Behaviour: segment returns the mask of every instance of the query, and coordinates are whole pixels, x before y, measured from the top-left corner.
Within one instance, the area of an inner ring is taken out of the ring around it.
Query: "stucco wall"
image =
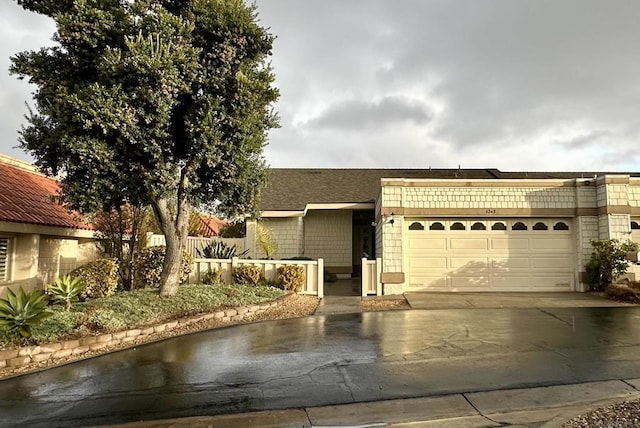
[[[309,210],[304,218],[304,255],[313,259],[320,258],[324,258],[326,268],[335,267],[341,267],[346,271],[338,273],[350,273],[352,268],[352,214],[351,210]]]

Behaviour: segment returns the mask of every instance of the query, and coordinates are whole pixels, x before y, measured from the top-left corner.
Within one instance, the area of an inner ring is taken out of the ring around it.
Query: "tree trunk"
[[[190,206],[185,202],[178,201],[177,208],[171,209],[171,203],[167,197],[163,197],[152,201],[152,206],[160,227],[165,237],[166,245],[166,249],[162,272],[160,279],[160,296],[172,296],[177,293],[179,284],[180,269],[182,262],[182,256],[185,249],[188,235],[188,223],[190,212]]]

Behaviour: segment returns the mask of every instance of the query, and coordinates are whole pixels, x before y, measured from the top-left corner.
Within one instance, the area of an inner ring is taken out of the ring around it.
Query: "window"
[[[634,230],[640,230],[640,224],[636,221],[631,221],[631,229]]]
[[[424,226],[419,222],[414,222],[409,226],[409,230],[424,230]]]
[[[8,274],[9,276],[9,238],[0,237],[0,282],[9,280]]]
[[[563,222],[558,222],[554,225],[553,230],[569,230],[569,228],[567,224]]]
[[[548,226],[543,222],[536,222],[532,229],[535,230],[548,230]]]
[[[466,230],[465,226],[463,223],[459,222],[455,222],[450,226],[450,230]]]
[[[491,230],[505,230],[507,229],[505,224],[502,222],[497,222],[492,225]]]
[[[522,222],[517,222],[512,225],[512,230],[518,230],[516,231],[527,230],[527,225],[526,225]]]
[[[481,222],[476,222],[471,226],[471,230],[486,230],[486,226]]]
[[[445,229],[444,225],[440,222],[434,222],[429,226],[429,230],[445,230]]]

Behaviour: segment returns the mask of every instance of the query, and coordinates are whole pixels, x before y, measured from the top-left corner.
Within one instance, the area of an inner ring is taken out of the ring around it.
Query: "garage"
[[[423,219],[418,218],[405,220],[404,243],[406,267],[406,291],[508,291],[519,292],[573,291],[574,287],[574,273],[575,259],[572,219],[531,218],[495,219],[478,218],[464,219]]]

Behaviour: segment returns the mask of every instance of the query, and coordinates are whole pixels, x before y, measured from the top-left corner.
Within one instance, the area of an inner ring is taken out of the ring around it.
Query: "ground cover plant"
[[[86,302],[75,303],[68,312],[65,304],[53,304],[47,309],[51,314],[45,321],[31,326],[31,343],[47,343],[98,333],[109,332],[151,325],[177,318],[221,309],[272,301],[286,294],[283,290],[262,286],[234,284],[213,286],[197,285],[184,285],[180,287],[177,294],[170,298],[158,298],[159,289],[144,289],[117,293],[108,297],[87,300]],[[0,329],[0,349],[20,344],[16,336],[6,329]]]

